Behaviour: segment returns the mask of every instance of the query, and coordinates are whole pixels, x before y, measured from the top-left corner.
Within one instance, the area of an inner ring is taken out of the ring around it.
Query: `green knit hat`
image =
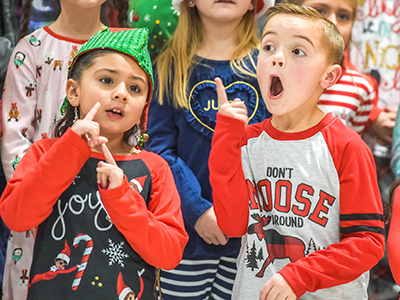
[[[148,100],[143,112],[141,120],[141,128],[142,132],[145,132],[147,123],[147,114],[148,108],[152,95],[154,83],[153,76],[152,65],[148,49],[148,28],[137,28],[133,29],[129,28],[111,28],[104,26],[101,31],[95,34],[90,40],[83,44],[78,53],[74,56],[68,69],[68,76],[72,71],[76,63],[79,59],[81,55],[91,51],[109,49],[131,56],[148,76],[150,86],[149,91]],[[64,103],[61,109],[62,114],[64,114],[68,103],[64,101]]]

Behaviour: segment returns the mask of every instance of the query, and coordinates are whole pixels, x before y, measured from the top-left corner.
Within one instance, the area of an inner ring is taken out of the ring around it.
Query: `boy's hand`
[[[96,169],[97,173],[97,182],[102,189],[112,189],[117,187],[121,185],[123,181],[124,175],[123,171],[117,165],[112,155],[105,144],[102,144],[101,148],[107,162],[100,161]]]
[[[222,232],[218,226],[216,218],[213,207],[211,207],[206,211],[205,211],[201,217],[197,221],[195,224],[195,229],[200,236],[209,244],[220,245],[224,245],[228,242],[229,238]]]
[[[84,139],[87,143],[90,148],[103,144],[108,142],[107,137],[99,136],[100,132],[100,128],[98,123],[93,121],[93,119],[97,112],[100,106],[98,101],[94,106],[88,113],[83,120],[77,120],[71,128],[74,131]]]
[[[219,113],[239,119],[244,121],[247,126],[248,122],[248,117],[246,105],[237,97],[233,102],[229,102],[227,96],[226,92],[221,79],[219,78],[215,78],[215,81],[218,98]]]
[[[297,299],[295,294],[285,279],[278,273],[271,277],[263,287],[260,293],[260,300],[293,300]]]

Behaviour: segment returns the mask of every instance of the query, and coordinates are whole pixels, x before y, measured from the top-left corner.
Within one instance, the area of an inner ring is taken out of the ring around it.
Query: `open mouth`
[[[270,91],[271,95],[275,97],[279,95],[283,90],[282,82],[278,76],[273,76],[271,79],[270,87]]]
[[[111,110],[106,110],[106,112],[117,116],[124,117],[124,112],[118,109],[109,109]]]

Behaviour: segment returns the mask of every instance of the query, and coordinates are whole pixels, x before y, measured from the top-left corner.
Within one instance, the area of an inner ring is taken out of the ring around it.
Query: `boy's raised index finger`
[[[222,104],[225,104],[229,102],[227,96],[224,85],[223,84],[221,79],[217,77],[217,78],[214,79],[216,86],[216,88],[218,99],[219,108]]]
[[[84,118],[84,120],[91,121],[92,121],[98,110],[101,104],[99,103],[101,102],[97,102],[88,113]]]
[[[117,165],[114,159],[107,146],[105,145],[107,144],[102,144],[101,146],[103,154],[104,154],[106,162],[113,165],[117,166]]]

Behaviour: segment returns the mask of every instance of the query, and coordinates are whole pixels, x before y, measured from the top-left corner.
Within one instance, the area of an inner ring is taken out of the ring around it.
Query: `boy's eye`
[[[112,84],[112,79],[110,78],[103,78],[99,80],[101,81],[101,82],[105,84]]]
[[[135,93],[140,93],[141,89],[140,91],[140,88],[134,85],[132,87],[131,85],[129,89]]]
[[[264,50],[270,52],[268,51],[272,51],[276,49],[271,45],[266,45],[265,47],[264,45]]]
[[[304,56],[305,54],[305,52],[299,49],[295,49],[292,51],[295,55]]]

